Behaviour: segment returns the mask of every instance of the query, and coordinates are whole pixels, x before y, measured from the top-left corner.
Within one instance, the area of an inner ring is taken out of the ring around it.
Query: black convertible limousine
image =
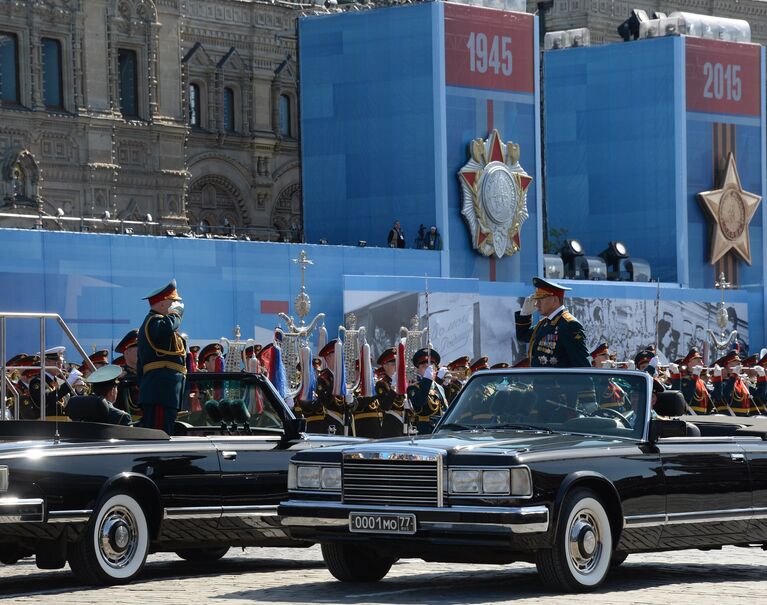
[[[287,472],[289,459],[296,451],[330,443],[359,443],[361,439],[303,433],[303,425],[263,376],[245,373],[216,374],[190,373],[186,402],[177,431],[181,435],[170,437],[162,431],[89,422],[0,421],[0,562],[12,564],[22,557],[34,555],[39,568],[56,569],[68,564],[82,581],[93,584],[127,583],[142,571],[148,552],[174,551],[186,560],[209,561],[221,558],[231,546],[307,546],[288,537],[276,514],[277,504],[287,496]],[[239,411],[233,415],[217,412],[212,420],[207,410],[230,407]]]
[[[280,516],[293,537],[321,543],[324,559],[331,573],[341,581],[374,581],[383,578],[398,558],[421,558],[428,561],[500,563],[534,561],[544,583],[557,591],[591,591],[603,582],[611,566],[620,564],[630,553],[733,545],[766,547],[767,539],[767,420],[716,416],[688,416],[682,393],[670,391],[653,396],[649,375],[633,371],[528,369],[479,372],[472,376],[431,435],[333,447],[298,453],[292,460],[289,475],[290,499],[279,507]],[[627,413],[580,404],[578,394],[591,387],[601,393],[611,382],[625,390]]]

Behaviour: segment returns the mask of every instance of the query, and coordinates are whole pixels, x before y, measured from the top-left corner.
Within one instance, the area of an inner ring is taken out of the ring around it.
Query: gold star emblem
[[[743,190],[739,176],[734,156],[731,151],[728,156],[723,182],[720,189],[698,193],[700,204],[708,216],[713,227],[711,246],[710,263],[713,265],[727,253],[732,250],[750,265],[751,259],[749,225],[761,200],[761,196]]]

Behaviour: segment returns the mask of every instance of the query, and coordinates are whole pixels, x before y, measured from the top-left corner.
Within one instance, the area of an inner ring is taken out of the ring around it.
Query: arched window
[[[62,79],[62,67],[61,44],[59,40],[48,38],[42,38],[42,45],[43,71],[43,91],[44,103],[47,108],[55,109],[59,109],[63,108]]]
[[[291,113],[290,100],[287,95],[281,95],[279,101],[279,112],[280,124],[279,131],[280,135],[289,137],[292,136],[291,119]]]
[[[124,117],[139,118],[138,93],[138,65],[136,51],[124,49],[118,49],[118,62],[119,84],[120,108]]]
[[[188,89],[189,113],[189,126],[200,127],[201,125],[201,104],[200,87],[196,84],[190,84]]]
[[[0,103],[16,104],[19,103],[18,60],[18,44],[17,35],[10,33],[0,32]]]
[[[224,88],[224,105],[223,109],[224,113],[224,128],[226,132],[235,132],[235,108],[234,91],[230,88]]]

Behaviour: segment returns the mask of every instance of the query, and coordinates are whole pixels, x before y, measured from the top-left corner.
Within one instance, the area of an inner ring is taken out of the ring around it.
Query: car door
[[[729,543],[746,537],[752,508],[751,483],[749,465],[745,451],[732,437],[690,437],[659,438],[657,445],[661,458],[667,495],[666,500],[667,518],[661,534],[660,545],[673,548],[702,546]]]
[[[760,437],[735,437],[739,445],[745,452],[748,464],[751,472],[753,513],[748,530],[749,541],[756,542],[767,541],[767,442]]]

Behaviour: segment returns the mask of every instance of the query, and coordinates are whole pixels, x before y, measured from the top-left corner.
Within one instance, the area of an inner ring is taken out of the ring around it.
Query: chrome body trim
[[[164,510],[164,519],[171,520],[207,519],[226,518],[257,517],[266,517],[277,516],[277,504],[273,505],[254,505],[232,506],[187,507],[169,507]]]
[[[93,511],[90,509],[84,509],[82,510],[73,510],[49,511],[47,521],[49,523],[81,523],[88,522]]]
[[[41,498],[28,498],[0,497],[0,524],[5,523],[43,522],[45,518],[45,501]]]
[[[667,514],[663,513],[648,515],[636,515],[624,517],[624,528],[652,527],[685,524],[743,521],[767,519],[767,508],[742,508],[739,509],[707,510]]]
[[[415,513],[417,518],[417,529],[444,530],[457,529],[483,531],[503,530],[512,533],[538,533],[548,531],[550,523],[550,513],[548,507],[541,505],[522,507],[481,507],[461,506],[439,507],[406,507],[351,505],[332,502],[290,501],[283,504],[288,507],[306,509],[306,515],[293,514],[280,518],[283,526],[312,527],[349,527],[348,515],[338,518],[329,518],[316,516],[318,510],[327,510],[345,513],[356,512],[385,513],[389,514],[404,513]],[[418,514],[433,513],[440,514],[461,513],[484,514],[497,516],[510,514],[520,516],[522,520],[515,523],[447,521],[424,521],[418,518]]]
[[[277,504],[272,505],[258,505],[236,506],[222,506],[222,518],[241,517],[266,517],[277,516]]]

